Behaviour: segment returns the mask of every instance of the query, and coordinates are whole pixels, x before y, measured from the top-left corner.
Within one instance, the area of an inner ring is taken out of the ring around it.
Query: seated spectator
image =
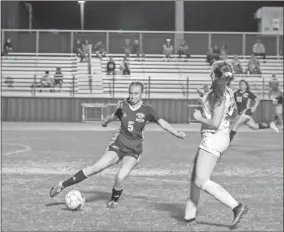
[[[272,80],[269,81],[269,99],[273,99],[281,94],[281,92],[279,86],[279,82],[275,74],[272,75]]]
[[[61,73],[61,68],[57,67],[59,68],[56,68],[56,70],[53,81],[54,81],[54,86],[55,88],[58,84],[59,86],[60,92],[62,92],[63,76],[62,71]]]
[[[115,73],[115,69],[116,65],[112,57],[111,56],[107,64],[107,74],[110,75],[114,75]]]
[[[40,81],[40,84],[41,88],[50,88],[52,84],[52,81],[49,74],[49,71],[45,71],[45,75],[43,76],[42,77]],[[40,88],[40,92],[42,91]],[[51,91],[52,93],[52,90]]]
[[[220,56],[220,60],[227,61],[228,60],[228,56],[225,50],[221,50]]]
[[[130,75],[130,70],[129,63],[127,59],[127,58],[126,56],[123,60],[122,65],[121,63],[120,68],[121,70],[123,75]]]
[[[215,45],[212,50],[212,54],[213,54],[214,61],[220,60],[220,54],[221,54],[220,50],[217,45]]]
[[[132,54],[136,54],[136,55],[139,61],[139,58],[142,58],[146,55],[143,53],[141,53],[140,49],[140,45],[139,40],[134,40],[132,48]]]
[[[5,78],[5,85],[6,83],[8,87],[11,88],[12,88],[14,83],[13,78],[8,76],[8,77]]]
[[[210,66],[213,64],[214,57],[212,48],[210,48],[210,49],[207,53],[206,57],[206,61],[208,62]]]
[[[11,39],[7,38],[6,43],[5,41],[3,55],[8,55],[11,51],[12,53],[13,47],[12,49],[12,44]]]
[[[185,40],[182,40],[179,46],[178,51],[179,58],[181,58],[181,56],[185,56],[186,58],[190,58],[189,46],[188,45]]]
[[[243,69],[241,63],[238,59],[237,53],[236,55],[235,53],[234,58],[232,62],[233,67],[235,72],[235,74],[241,74],[243,73]]]
[[[275,115],[276,113],[275,119],[275,123],[280,125],[280,128],[283,129],[283,94],[281,91],[280,94],[273,99],[273,103],[276,107],[275,108]],[[278,124],[277,122],[278,120]]]
[[[104,44],[100,41],[98,41],[95,45],[94,50],[96,55],[100,60],[103,56],[104,58],[106,54],[106,50]]]
[[[226,44],[222,46],[220,52],[221,54],[222,52],[228,54],[228,48]]]
[[[248,74],[261,74],[260,64],[258,60],[255,55],[254,56],[253,54],[248,62],[248,66],[246,72]]]
[[[173,45],[171,44],[171,40],[169,39],[167,39],[165,44],[163,46],[163,54],[165,55],[165,59],[163,59],[164,62],[167,58],[171,58],[173,53]]]
[[[83,56],[83,60],[81,61],[86,60],[87,61],[88,60],[89,52],[89,46],[91,46],[88,42],[88,40],[85,40],[85,42],[82,46]]]
[[[80,40],[76,40],[76,42],[74,48],[74,52],[78,55],[76,56],[80,57],[80,62],[82,62],[84,58],[84,55],[82,50],[82,46]]]
[[[263,44],[262,44],[260,40],[257,40],[257,41],[253,46],[252,50],[254,55],[256,56],[260,56],[263,57],[264,60],[266,57],[265,48]]]
[[[132,45],[131,47],[130,39],[126,38],[124,44],[123,48],[124,50],[124,54],[127,56],[125,57],[129,57],[131,53]]]

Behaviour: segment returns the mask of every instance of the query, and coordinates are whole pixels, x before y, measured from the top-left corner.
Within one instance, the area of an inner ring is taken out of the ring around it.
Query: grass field
[[[91,162],[98,159],[105,150],[116,126],[108,129],[99,129],[98,124],[77,124],[75,129],[69,124],[20,124],[4,123],[2,137],[2,231],[121,231],[228,231],[233,215],[231,210],[206,193],[202,194],[197,220],[197,224],[189,225],[183,220],[186,197],[186,174],[200,141],[200,136],[197,129],[191,129],[191,125],[186,128],[187,140],[179,140],[172,136],[159,130],[150,130],[145,133],[144,153],[139,166],[125,183],[124,191],[117,209],[107,209],[106,204],[109,199],[115,175],[119,166],[117,165],[75,186],[69,188],[52,200],[49,196],[49,191],[51,187]],[[244,131],[239,133],[229,149],[222,157],[213,175],[213,180],[222,185],[240,201],[248,205],[250,210],[235,231],[283,231],[283,135],[268,131],[258,132]],[[64,198],[67,190],[77,189],[85,195],[86,203],[80,211],[68,211],[64,203]]]

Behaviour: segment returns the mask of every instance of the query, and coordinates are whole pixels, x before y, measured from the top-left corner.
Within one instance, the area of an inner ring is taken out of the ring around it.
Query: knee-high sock
[[[84,173],[83,170],[81,170],[78,172],[73,176],[66,180],[62,183],[62,186],[65,188],[72,185],[76,184],[86,179],[87,178]]]
[[[190,219],[195,218],[198,204],[199,202],[201,191],[201,189],[193,182],[191,182],[189,187],[188,188],[188,197],[185,212],[185,217],[186,219]]]
[[[210,180],[207,180],[203,186],[203,189],[218,200],[228,206],[232,209],[236,207],[238,204],[238,202],[222,187],[216,183]]]

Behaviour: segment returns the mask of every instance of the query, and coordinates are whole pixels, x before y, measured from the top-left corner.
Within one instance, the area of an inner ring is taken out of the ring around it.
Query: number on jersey
[[[128,131],[133,131],[133,126],[134,122],[133,121],[129,121],[128,124]]]

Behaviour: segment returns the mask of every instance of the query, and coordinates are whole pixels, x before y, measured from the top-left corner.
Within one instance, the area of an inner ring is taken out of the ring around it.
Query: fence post
[[[245,32],[242,36],[242,50],[243,58],[245,58],[246,52],[246,35]]]
[[[187,77],[187,82],[186,87],[187,85],[187,91],[186,89],[187,93],[186,95],[187,97],[187,101],[189,98],[189,77]]]
[[[279,33],[277,33],[276,40],[276,54],[279,60],[279,54],[280,46],[280,42]]]
[[[115,95],[115,94],[114,90],[115,92],[114,87],[115,89],[115,75],[113,73],[113,92],[112,90],[113,94],[113,99]]]
[[[75,95],[75,76],[76,75],[72,74],[72,79],[73,85],[72,83],[73,91],[73,98]]]
[[[210,32],[208,35],[208,50],[209,52],[212,46],[212,35]]]
[[[71,50],[71,57],[72,55],[74,51],[73,52],[74,48],[73,45],[74,47],[74,33],[72,30],[71,35],[71,42],[70,46]]]
[[[264,99],[264,87],[265,81],[264,77],[262,77],[262,99]]]
[[[107,53],[110,53],[109,48],[109,32],[106,32],[106,47]]]
[[[140,53],[143,54],[143,37],[141,31],[139,34],[139,41],[140,49]]]
[[[33,91],[33,95],[35,98],[36,94],[36,74],[34,76],[34,80]]]
[[[4,30],[2,30],[1,37],[1,53],[4,49],[4,42],[5,44],[4,40],[5,42]]]
[[[39,50],[39,32],[37,29],[36,34],[36,56],[38,56]]]
[[[151,77],[149,75],[148,80],[148,97],[150,100],[150,90],[151,86],[150,85],[151,81]]]

